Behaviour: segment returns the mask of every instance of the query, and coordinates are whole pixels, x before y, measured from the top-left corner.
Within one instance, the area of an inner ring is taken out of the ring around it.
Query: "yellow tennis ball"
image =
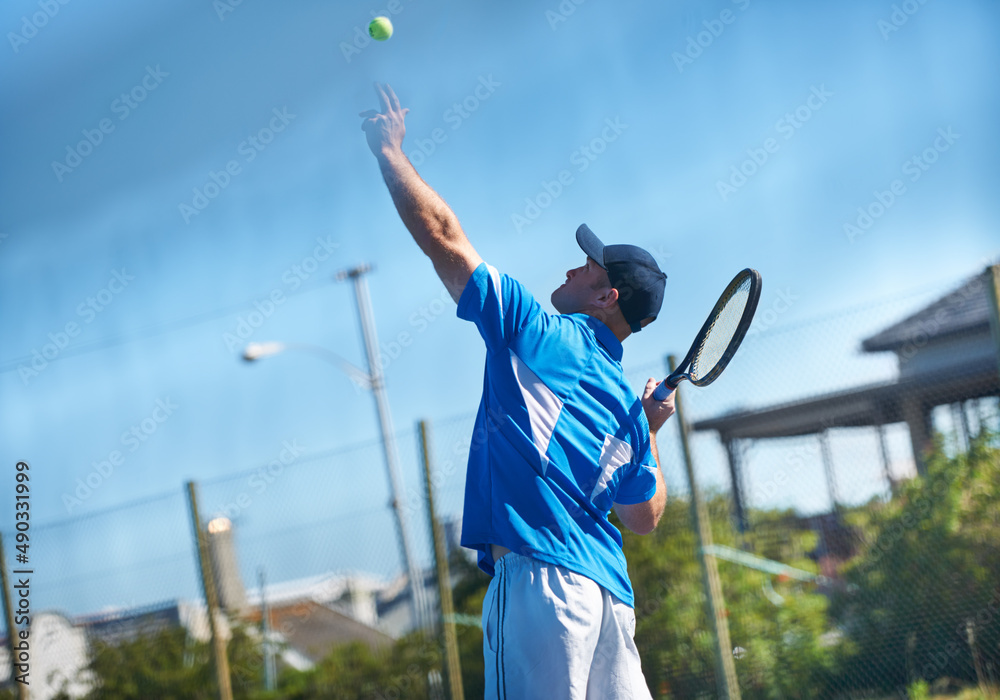
[[[370,22],[368,30],[371,37],[376,40],[380,41],[384,41],[390,38],[393,32],[393,27],[391,21],[386,17],[380,16],[375,18]]]

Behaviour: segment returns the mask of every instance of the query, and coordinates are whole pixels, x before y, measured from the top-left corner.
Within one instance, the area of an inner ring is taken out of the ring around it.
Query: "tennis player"
[[[487,347],[484,387],[476,424],[468,466],[461,545],[477,550],[479,566],[493,577],[482,605],[487,698],[523,700],[650,698],[634,641],[634,599],[618,531],[607,519],[613,506],[623,524],[639,535],[653,531],[666,505],[666,488],[658,463],[655,434],[674,411],[673,393],[662,403],[651,398],[657,380],[649,378],[640,401],[622,375],[622,341],[656,318],[661,305],[666,277],[646,250],[630,245],[604,245],[586,225],[580,225],[575,238],[586,255],[585,264],[567,272],[566,282],[553,292],[550,301],[559,314],[548,314],[521,284],[484,262],[470,243],[450,207],[422,180],[402,151],[405,113],[390,86],[375,84],[382,109],[362,112],[362,126],[400,217],[458,305],[457,315],[476,324]]]

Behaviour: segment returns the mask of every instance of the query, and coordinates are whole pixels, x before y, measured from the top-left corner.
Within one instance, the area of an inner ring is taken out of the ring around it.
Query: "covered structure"
[[[895,352],[899,366],[896,379],[810,398],[728,414],[697,422],[691,427],[696,431],[716,431],[726,450],[732,485],[734,518],[742,532],[747,528],[745,493],[741,463],[741,441],[817,435],[830,499],[834,511],[840,506],[828,441],[828,431],[833,428],[870,427],[878,433],[883,472],[891,489],[893,485],[885,437],[885,425],[902,422],[906,424],[918,475],[925,472],[925,456],[932,439],[931,411],[939,405],[951,405],[968,443],[969,427],[965,403],[976,399],[1000,395],[1000,321],[996,305],[1000,282],[1000,265],[995,265],[965,281],[961,286],[910,316],[862,341],[862,352]]]

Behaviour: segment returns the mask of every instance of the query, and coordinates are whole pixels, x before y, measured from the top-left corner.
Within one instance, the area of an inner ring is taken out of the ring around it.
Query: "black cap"
[[[612,287],[618,290],[619,296],[618,304],[632,332],[640,332],[642,320],[651,317],[655,319],[662,305],[666,276],[660,269],[654,258],[645,250],[637,246],[625,244],[605,246],[589,228],[586,224],[581,224],[576,233],[576,240],[585,253],[607,271]]]

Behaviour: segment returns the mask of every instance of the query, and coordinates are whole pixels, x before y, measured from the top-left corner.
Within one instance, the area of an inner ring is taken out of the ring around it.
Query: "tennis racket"
[[[661,401],[685,379],[697,386],[705,386],[713,382],[727,366],[739,347],[753,319],[759,300],[762,283],[760,272],[747,268],[738,273],[722,294],[705,323],[701,328],[683,362],[654,390],[653,397]]]

